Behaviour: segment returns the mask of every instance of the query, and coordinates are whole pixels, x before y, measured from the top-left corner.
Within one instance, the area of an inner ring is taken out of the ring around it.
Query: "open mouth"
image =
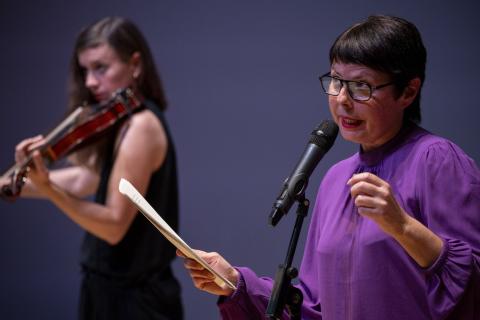
[[[355,119],[342,117],[341,119],[341,123],[344,128],[355,128],[359,126],[360,126],[363,121],[361,120],[357,120]]]

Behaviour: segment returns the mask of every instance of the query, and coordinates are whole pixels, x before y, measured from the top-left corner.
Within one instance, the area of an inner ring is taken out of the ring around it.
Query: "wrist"
[[[423,268],[427,268],[437,259],[441,252],[443,247],[443,240],[434,233],[419,221],[409,215],[402,227],[402,231],[394,237],[397,241],[416,262],[420,266]]]
[[[42,194],[47,195],[53,190],[53,186],[50,180],[46,180],[48,181],[39,181],[33,182],[32,180],[32,184],[34,184],[36,189]]]
[[[239,272],[236,268],[232,267],[231,267],[229,279],[235,286],[237,285],[239,278]]]
[[[235,287],[238,287],[238,283],[239,281],[240,275],[239,271],[235,268],[234,267],[230,267],[230,269],[226,277]],[[235,291],[236,290],[231,289],[227,289],[224,295],[229,296],[231,296]]]
[[[402,212],[401,216],[389,221],[388,220],[384,221],[378,223],[381,229],[392,237],[398,241],[403,238],[408,236],[412,229],[412,224],[414,223],[413,218],[406,213]]]

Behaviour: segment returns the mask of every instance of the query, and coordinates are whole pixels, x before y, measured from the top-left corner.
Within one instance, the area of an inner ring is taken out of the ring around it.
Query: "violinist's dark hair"
[[[134,23],[122,17],[106,17],[88,26],[81,31],[77,37],[73,53],[70,64],[69,93],[69,109],[71,110],[84,103],[95,103],[94,98],[85,85],[85,74],[83,68],[79,65],[78,58],[79,53],[86,49],[95,47],[105,43],[112,47],[123,62],[128,62],[134,53],[139,52],[141,59],[141,72],[139,76],[136,80],[137,89],[144,98],[151,100],[163,111],[167,106],[164,92],[158,72],[152,55],[148,45],[143,35]]]
[[[422,87],[425,79],[426,51],[420,34],[415,25],[408,21],[398,17],[382,15],[374,15],[369,17],[364,21],[354,25],[342,33],[336,40],[330,50],[330,64],[337,62],[359,64],[389,74],[394,82],[399,96],[411,80],[417,77],[421,80]],[[421,87],[412,104],[405,109],[403,121],[421,122],[420,97]]]
[[[103,44],[108,44],[116,53],[122,61],[127,63],[134,53],[139,53],[141,63],[139,76],[135,80],[135,90],[141,97],[152,101],[163,111],[167,105],[163,88],[151,51],[143,35],[134,23],[122,17],[106,17],[84,28],[77,36],[70,64],[70,71],[68,85],[68,114],[79,106],[86,104],[96,104],[95,100],[85,84],[85,70],[79,65],[78,56],[83,50],[96,47]],[[87,165],[99,170],[103,160],[109,151],[107,147],[108,143],[115,139],[116,132],[111,132],[94,143],[96,144],[80,149],[71,159],[78,163]]]

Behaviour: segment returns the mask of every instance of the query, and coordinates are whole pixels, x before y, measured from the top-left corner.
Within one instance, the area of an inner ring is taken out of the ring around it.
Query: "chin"
[[[358,144],[360,144],[362,143],[362,139],[357,135],[354,133],[350,131],[344,130],[340,127],[340,133],[343,139],[350,142]]]

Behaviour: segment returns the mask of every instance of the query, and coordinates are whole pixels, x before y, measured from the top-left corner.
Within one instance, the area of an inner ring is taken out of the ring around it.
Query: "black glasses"
[[[323,89],[326,94],[334,96],[338,96],[343,86],[346,85],[347,91],[351,98],[357,101],[367,101],[371,98],[372,94],[375,90],[380,89],[395,83],[394,81],[389,82],[381,85],[376,86],[372,86],[366,82],[350,80],[346,80],[331,76],[330,72],[329,72],[319,77],[320,82]]]

